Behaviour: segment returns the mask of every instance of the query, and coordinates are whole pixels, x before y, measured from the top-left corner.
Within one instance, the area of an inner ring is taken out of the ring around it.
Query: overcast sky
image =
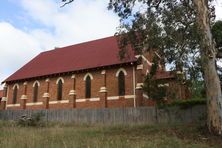
[[[1,82],[38,54],[43,51],[78,43],[114,35],[119,24],[119,18],[111,11],[107,11],[107,4],[109,0],[77,0],[73,3],[62,8],[60,8],[61,4],[61,0],[5,0],[1,1],[0,10],[0,82]],[[216,13],[218,19],[222,19],[222,0],[217,0]]]

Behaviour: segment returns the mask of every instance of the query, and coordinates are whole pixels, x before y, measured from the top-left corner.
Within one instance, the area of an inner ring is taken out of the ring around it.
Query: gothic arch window
[[[11,103],[16,104],[17,103],[18,91],[19,87],[18,84],[15,84],[13,87],[13,102]]]
[[[87,73],[84,77],[84,81],[86,81],[86,78],[89,76],[92,81],[93,77],[91,73]]]
[[[91,98],[91,80],[90,76],[87,76],[85,82],[85,91],[86,89],[85,94],[86,99],[87,98]]]
[[[119,71],[116,72],[116,77],[118,77],[120,72],[123,72],[126,77],[127,73],[125,69],[123,68],[121,68],[117,70]]]
[[[88,73],[84,76],[85,86],[85,98],[91,98],[91,81],[93,78],[92,74]]]
[[[62,100],[63,94],[63,86],[64,80],[61,78],[60,77],[57,81],[57,100]]]
[[[119,96],[124,96],[125,94],[125,75],[123,71],[120,71],[118,77],[118,92]]]
[[[38,93],[40,84],[37,80],[35,83],[34,81],[33,88],[33,102],[37,102],[38,98]]]
[[[84,76],[83,80],[85,81],[85,98],[91,98],[91,81],[93,78],[92,74],[88,73]]]

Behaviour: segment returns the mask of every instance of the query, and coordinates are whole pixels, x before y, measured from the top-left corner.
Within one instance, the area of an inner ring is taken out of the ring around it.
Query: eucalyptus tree
[[[128,45],[131,45],[137,54],[140,54],[147,51],[155,49],[162,58],[160,62],[173,64],[175,69],[182,71],[180,72],[187,71],[189,79],[198,79],[199,77],[203,77],[205,83],[207,100],[207,123],[209,131],[221,135],[222,133],[222,102],[221,87],[215,64],[216,60],[217,50],[215,43],[212,37],[211,28],[212,19],[215,17],[214,12],[214,8],[211,4],[212,0],[109,0],[108,9],[113,10],[120,18],[120,25],[117,32],[119,39],[119,45],[121,49],[120,56],[123,58],[126,54]],[[72,0],[62,0],[64,5],[74,1]]]
[[[110,0],[108,8],[112,10],[119,15],[121,24],[119,28],[118,34],[121,34],[120,44],[123,50],[128,46],[126,46],[129,42],[138,54],[153,49],[158,49],[158,53],[164,57],[164,62],[173,63],[180,71],[187,70],[189,76],[195,78],[202,76],[204,80],[206,88],[207,104],[207,123],[209,131],[221,135],[222,133],[222,99],[220,83],[215,64],[217,51],[215,47],[215,43],[212,37],[211,28],[212,19],[215,17],[214,12],[214,8],[211,4],[211,1],[205,0],[127,0],[123,1],[115,0]]]

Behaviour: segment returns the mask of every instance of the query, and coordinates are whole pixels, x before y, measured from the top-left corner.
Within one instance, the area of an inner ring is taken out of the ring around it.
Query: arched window
[[[33,87],[33,102],[37,102],[38,96],[38,87],[39,87],[38,83],[35,83]]]
[[[89,75],[86,77],[85,84],[85,98],[91,98],[91,79]]]
[[[58,83],[57,84],[57,100],[62,100],[62,95],[63,87],[63,83],[62,79],[59,79]]]
[[[18,86],[16,84],[13,89],[13,104],[16,104],[17,100],[17,98]]]
[[[118,84],[119,96],[124,96],[125,94],[125,75],[123,71],[120,71],[118,77]]]

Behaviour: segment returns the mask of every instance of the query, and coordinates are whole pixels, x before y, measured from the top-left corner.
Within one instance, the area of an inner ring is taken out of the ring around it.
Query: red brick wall
[[[107,84],[108,96],[118,96],[118,78],[116,76],[116,71],[117,73],[118,69],[112,69],[107,71],[106,70],[107,78]],[[128,95],[133,95],[133,67],[126,67],[128,68],[123,68],[126,70],[127,74],[125,77],[125,86],[126,84],[125,91],[126,91],[125,94]]]
[[[108,92],[108,97],[113,96],[118,96],[118,77],[116,77],[116,73],[119,68],[114,68],[110,69],[106,69],[107,85],[106,87]],[[103,80],[104,82],[103,76],[101,73],[102,70],[88,71],[92,74],[93,78],[91,81],[91,98],[99,98],[100,94],[100,88],[104,85]],[[125,95],[129,96],[134,95],[133,78],[133,66],[124,66],[123,68],[126,70],[127,74],[125,77]],[[75,73],[76,85],[76,95],[77,93],[76,99],[85,99],[85,85],[84,76],[88,73],[86,72],[82,73]],[[121,98],[114,100],[108,100],[107,107],[130,107],[134,106],[134,98]],[[72,90],[73,84],[73,79],[71,79],[72,74],[64,76],[61,77],[64,79],[63,90],[63,100],[67,100],[72,96],[69,96],[69,91]],[[101,101],[90,101],[89,100],[82,102],[76,102],[76,108],[98,108],[103,107]],[[48,101],[57,101],[57,86],[56,82],[59,77],[50,77],[50,90],[49,88],[50,100]],[[43,102],[46,100],[41,96],[46,92],[47,86],[46,79],[39,79],[40,85],[38,94],[38,98],[37,102]],[[27,103],[33,103],[33,85],[36,80],[32,80],[27,82]],[[14,84],[10,84],[8,87],[8,99],[7,103],[8,105],[7,109],[21,109],[21,107],[15,107],[12,105],[13,89]],[[49,109],[67,108],[71,108],[71,103],[57,103],[55,104],[49,104]],[[20,82],[19,84],[17,103],[21,104],[23,100],[20,99],[24,92],[24,82]],[[26,105],[26,109],[44,109],[44,104],[37,105],[27,106]]]

